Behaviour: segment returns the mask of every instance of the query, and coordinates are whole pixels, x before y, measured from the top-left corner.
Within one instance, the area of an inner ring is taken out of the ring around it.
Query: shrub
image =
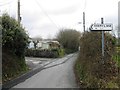
[[[3,82],[9,80],[13,77],[17,75],[19,73],[27,70],[27,66],[26,66],[24,57],[25,53],[25,48],[26,50],[28,40],[28,36],[25,31],[23,27],[20,25],[18,23],[15,19],[11,17],[7,14],[3,14],[0,18],[2,22],[0,22],[0,26],[2,26],[2,54],[3,52],[2,57],[2,67],[3,73],[2,71]]]
[[[24,52],[26,48],[28,41],[28,36],[25,31],[23,27],[22,29],[22,26],[18,24],[18,22],[13,18],[6,14],[3,14],[2,19],[1,17],[2,21],[1,25],[2,27],[2,47],[3,49],[7,49],[13,51],[13,52],[16,56],[20,57],[24,56]]]
[[[26,52],[26,56],[31,57],[40,57],[44,58],[42,57],[47,58],[55,58],[59,57],[59,53],[57,49],[47,50],[41,50],[37,49],[39,50],[35,49],[27,49]]]
[[[85,32],[80,41],[80,49],[79,60],[78,58],[79,62],[80,63],[76,63],[76,67],[80,66],[78,67],[80,68],[75,68],[78,70],[76,71],[79,76],[82,76],[80,77],[79,77],[81,85],[80,87],[95,88],[104,88],[110,85],[115,85],[115,87],[117,87],[115,83],[117,79],[118,71],[118,67],[117,69],[116,63],[113,59],[112,61],[112,55],[114,54],[115,50],[115,43],[112,43],[114,39],[109,33],[105,33],[105,55],[102,61],[101,39],[101,32]],[[114,84],[110,84],[111,80]],[[78,65],[79,64],[81,65]]]

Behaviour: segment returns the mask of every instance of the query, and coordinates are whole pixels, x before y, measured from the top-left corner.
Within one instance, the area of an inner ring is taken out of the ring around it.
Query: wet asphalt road
[[[63,58],[57,60],[53,59],[55,60],[49,60],[46,62],[51,64],[46,65],[45,68],[46,69],[44,69],[31,77],[30,78],[25,80],[24,82],[20,83],[12,88],[76,88],[77,86],[76,82],[75,81],[75,76],[73,71],[73,67],[76,59],[77,59],[77,54],[73,54],[69,55]],[[30,64],[29,59],[30,61],[31,61],[32,64],[31,67],[34,66],[33,68],[38,65],[42,65],[46,63],[44,62],[43,64],[42,62],[38,57],[38,63],[36,58],[36,63],[32,63],[33,61],[31,60],[30,59],[32,58],[27,58],[28,59],[29,66]],[[68,58],[70,59],[67,59]],[[55,65],[57,66],[54,66]]]

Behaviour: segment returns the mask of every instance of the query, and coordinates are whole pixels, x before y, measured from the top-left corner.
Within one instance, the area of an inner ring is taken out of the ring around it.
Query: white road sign
[[[90,28],[91,31],[111,31],[113,29],[113,25],[111,24],[92,24]]]

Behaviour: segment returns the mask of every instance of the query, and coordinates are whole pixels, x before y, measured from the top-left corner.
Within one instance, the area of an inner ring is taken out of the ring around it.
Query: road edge
[[[63,62],[59,64],[58,64],[45,68],[44,67],[51,63],[53,62],[51,62],[46,64],[42,66],[38,66],[35,68],[29,71],[14,79],[10,81],[9,81],[2,85],[2,89],[9,89],[14,86],[20,83],[25,81],[27,79],[36,74],[44,69],[50,68],[64,63],[68,61],[69,59],[75,55],[75,53],[73,53],[73,55],[68,58]]]

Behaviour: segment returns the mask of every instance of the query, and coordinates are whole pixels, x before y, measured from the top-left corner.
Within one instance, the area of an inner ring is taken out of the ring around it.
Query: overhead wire
[[[43,8],[37,0],[34,0],[36,3],[40,8],[43,12],[48,18],[56,27],[58,30],[59,28],[59,27],[52,19],[48,14]]]

